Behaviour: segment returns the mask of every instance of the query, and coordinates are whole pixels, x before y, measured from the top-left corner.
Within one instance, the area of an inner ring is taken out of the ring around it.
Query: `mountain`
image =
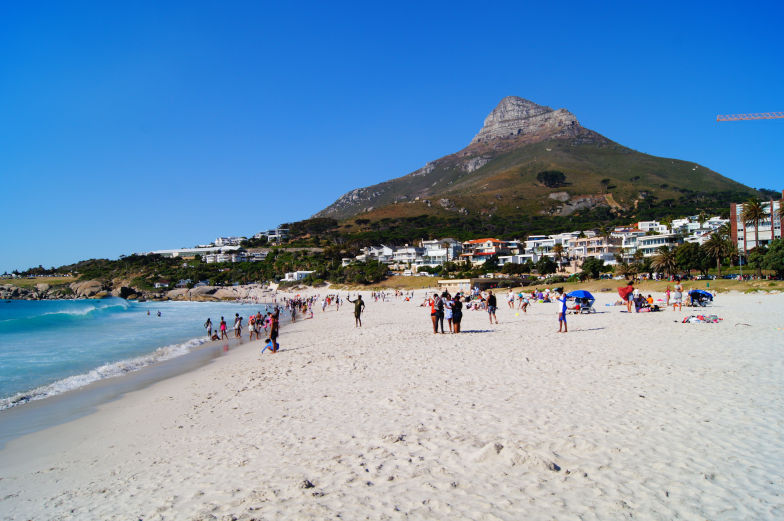
[[[518,97],[509,96],[503,99],[486,118],[481,129],[466,147],[458,152],[432,161],[410,174],[371,186],[352,190],[313,217],[343,220],[359,217],[364,221],[431,215],[443,217],[460,216],[511,218],[517,219],[521,216],[575,216],[601,209],[608,216],[632,217],[638,209],[691,208],[691,212],[724,208],[731,199],[744,200],[756,191],[695,163],[653,156],[632,150],[580,125],[576,117],[566,109],[555,110]]]

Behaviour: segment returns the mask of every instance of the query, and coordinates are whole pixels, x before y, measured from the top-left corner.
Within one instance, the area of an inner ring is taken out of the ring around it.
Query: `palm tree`
[[[559,271],[561,270],[561,262],[563,255],[564,249],[562,243],[558,243],[553,246],[552,252],[553,250],[554,258],[555,260],[558,265]]]
[[[616,275],[628,278],[635,276],[638,270],[637,266],[633,264],[630,264],[624,261],[619,263],[615,265],[614,271]]]
[[[673,274],[677,268],[677,263],[674,251],[667,246],[663,246],[658,249],[658,253],[652,260],[651,267],[657,271],[662,271],[669,275]]]
[[[730,248],[729,242],[718,233],[713,233],[703,246],[706,253],[711,257],[715,258],[717,262],[717,276],[721,278],[721,260],[729,254]]]
[[[755,232],[755,248],[759,247],[759,225],[765,220],[766,216],[765,207],[763,203],[757,199],[751,199],[743,204],[743,208],[741,217],[744,225],[744,251],[747,251],[746,243],[747,244],[745,227],[750,226],[754,226]]]

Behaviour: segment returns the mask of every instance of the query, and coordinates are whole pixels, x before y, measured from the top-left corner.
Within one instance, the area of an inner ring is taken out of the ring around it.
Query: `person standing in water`
[[[355,317],[355,327],[362,327],[361,318],[361,314],[365,307],[364,300],[363,302],[362,297],[359,293],[357,297],[353,302],[348,296],[347,298],[348,302],[353,303],[355,307],[354,313]]]
[[[204,324],[205,329],[207,329],[207,334],[208,338],[212,338],[212,325],[211,320],[209,317]]]
[[[221,319],[219,327],[221,335],[221,340],[226,339],[228,339],[227,330],[227,325],[225,320],[223,316],[221,316]]]

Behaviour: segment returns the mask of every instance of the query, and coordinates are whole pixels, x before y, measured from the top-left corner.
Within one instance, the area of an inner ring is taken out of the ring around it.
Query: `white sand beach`
[[[536,304],[526,313],[509,310],[499,297],[498,325],[489,325],[485,311],[466,311],[461,335],[433,335],[428,311],[416,301],[368,302],[361,329],[356,330],[350,305],[284,327],[280,353],[259,355],[260,342],[249,343],[205,366],[126,395],[88,416],[13,440],[0,453],[0,519],[156,520],[393,519],[549,520],[680,519],[689,520],[784,519],[784,294],[720,294],[709,311],[723,318],[720,324],[681,324],[692,311],[631,314],[604,305],[617,299],[614,293],[598,293],[597,314],[569,317],[569,334],[557,334],[556,304]]]

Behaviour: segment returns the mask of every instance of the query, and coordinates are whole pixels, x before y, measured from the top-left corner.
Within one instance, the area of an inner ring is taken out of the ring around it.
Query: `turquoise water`
[[[249,315],[266,309],[264,304],[173,302],[148,302],[142,303],[115,298],[95,300],[0,301],[0,410],[81,387],[96,381],[128,373],[149,365],[187,353],[208,340],[203,325],[209,316],[215,329],[223,315],[231,329],[235,312],[243,317],[243,330]]]

